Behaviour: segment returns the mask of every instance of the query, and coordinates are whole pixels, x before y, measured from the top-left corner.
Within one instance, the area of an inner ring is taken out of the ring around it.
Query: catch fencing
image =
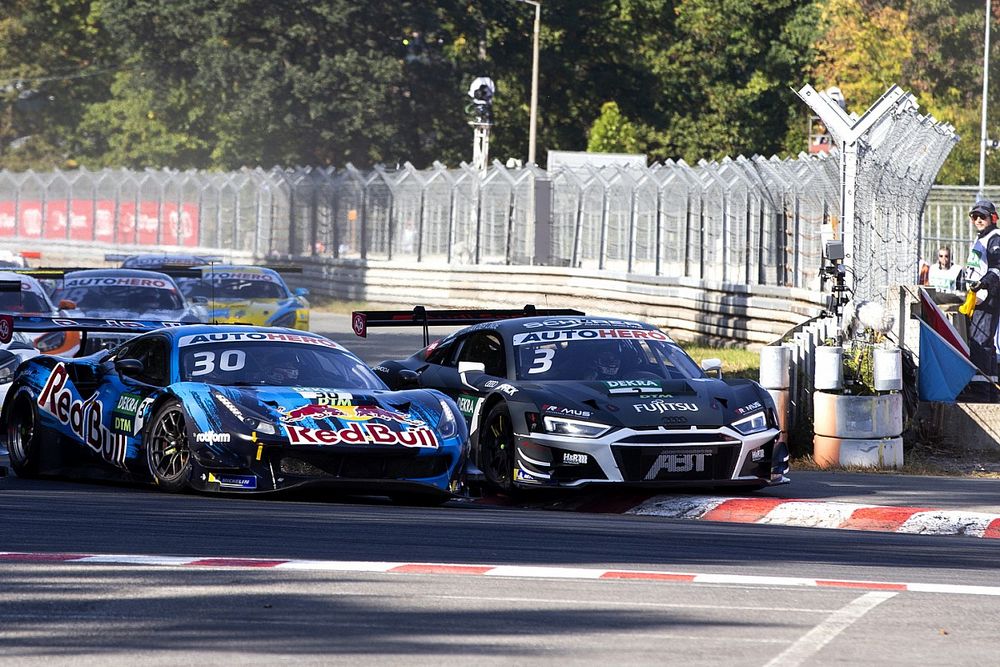
[[[547,172],[535,167],[508,169],[496,162],[484,173],[467,166],[360,170],[353,167],[250,170],[229,173],[159,170],[121,170],[0,173],[0,241],[31,242],[58,241],[246,253],[261,259],[299,257],[409,261],[458,264],[548,265],[749,285],[767,285],[819,289],[823,233],[840,216],[839,158],[836,152],[828,156],[728,158],[694,165],[670,161],[644,168],[610,166]],[[869,161],[878,184],[858,191],[858,236],[870,251],[856,250],[856,256],[873,258],[854,267],[861,285],[872,295],[894,282],[914,282],[919,256],[931,257],[938,244],[965,246],[971,236],[966,213],[975,196],[974,189],[935,188],[924,211],[926,180],[939,153],[917,171],[862,157],[862,170]]]

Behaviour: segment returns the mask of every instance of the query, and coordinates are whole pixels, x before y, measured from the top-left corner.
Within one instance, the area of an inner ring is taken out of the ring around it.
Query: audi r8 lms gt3
[[[20,476],[56,473],[151,481],[166,491],[268,492],[314,483],[325,483],[416,502],[448,500],[464,463],[468,433],[453,401],[440,392],[423,389],[391,392],[359,358],[326,337],[289,329],[223,325],[180,325],[149,331],[160,322],[54,321],[60,326],[76,326],[88,331],[126,327],[134,331],[148,330],[115,348],[77,359],[37,356],[18,367],[0,418],[0,432],[6,434],[12,469]],[[38,326],[39,318],[14,318],[14,328]]]
[[[308,290],[304,288],[290,290],[278,272],[272,269],[252,266],[214,265],[194,269],[201,271],[201,278],[179,278],[180,287],[188,297],[207,300],[211,321],[253,324],[264,326],[279,326],[305,330],[309,329],[310,306],[306,298]]]
[[[74,308],[75,304],[63,301],[58,307],[53,303],[44,287],[37,279],[28,275],[5,271],[0,271],[0,313],[27,315],[58,316],[71,315],[75,312],[65,310]],[[41,353],[61,355],[72,355],[78,350],[80,342],[80,333],[71,331],[54,331],[26,336]]]
[[[373,370],[391,387],[417,385],[441,390],[455,399],[470,428],[470,481],[480,472],[491,486],[504,490],[534,487],[570,487],[614,483],[636,486],[739,486],[757,488],[786,481],[788,450],[780,441],[774,405],[768,393],[757,383],[744,379],[722,380],[719,360],[705,363],[721,377],[710,377],[664,332],[651,325],[632,320],[589,317],[530,317],[482,323],[461,329],[408,358],[379,363]],[[366,323],[373,327],[392,318],[376,317]],[[448,323],[445,316],[430,324]]]
[[[52,294],[54,300],[74,305],[77,312],[81,317],[131,320],[140,319],[159,321],[178,321],[188,323],[206,322],[208,313],[203,306],[188,302],[173,279],[164,273],[140,270],[122,269],[93,269],[68,271],[57,282]],[[102,347],[114,347],[133,334],[124,333],[103,333],[98,336],[89,336],[84,352],[90,353]]]

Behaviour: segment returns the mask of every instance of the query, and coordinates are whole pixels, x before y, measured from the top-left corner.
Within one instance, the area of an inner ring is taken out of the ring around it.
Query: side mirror
[[[206,305],[209,301],[207,297],[203,296],[196,296],[191,298],[192,304],[201,305]]]
[[[119,359],[114,362],[114,367],[117,373],[120,375],[128,377],[137,375],[143,372],[144,368],[144,364],[139,359],[124,358],[126,359]]]
[[[303,297],[309,295],[309,289],[302,287],[294,289],[293,294],[296,296],[301,296]]]
[[[398,372],[398,377],[400,386],[405,389],[418,388],[421,386],[418,373],[409,369],[403,369]]]
[[[720,359],[716,358],[708,358],[701,361],[701,368],[709,375],[714,375],[721,380],[722,377],[722,363]]]
[[[458,371],[461,376],[467,373],[474,372],[485,373],[485,364],[481,362],[460,361],[458,365]]]
[[[77,305],[74,301],[67,299],[61,299],[58,304],[58,308],[64,310],[71,310],[76,309]]]

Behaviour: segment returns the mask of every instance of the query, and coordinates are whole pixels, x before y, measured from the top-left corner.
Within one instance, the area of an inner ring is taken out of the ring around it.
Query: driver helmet
[[[620,354],[614,350],[606,349],[599,352],[595,360],[596,369],[600,375],[610,377],[617,376],[620,370],[622,362]]]
[[[265,373],[268,383],[278,385],[290,385],[294,384],[298,381],[300,373],[298,364],[294,358],[286,357],[280,357],[266,367]]]

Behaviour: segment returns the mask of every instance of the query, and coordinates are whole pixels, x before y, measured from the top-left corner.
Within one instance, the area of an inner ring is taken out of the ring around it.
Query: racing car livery
[[[235,492],[268,492],[313,483],[329,483],[406,500],[439,502],[449,498],[463,466],[467,445],[467,429],[451,399],[433,390],[390,391],[357,357],[330,339],[296,330],[228,325],[188,325],[148,322],[14,318],[14,328],[72,326],[88,332],[126,328],[144,332],[114,349],[75,359],[37,356],[19,366],[0,415],[0,432],[6,434],[11,466],[20,476],[54,473],[149,481],[168,491],[196,490]]]
[[[187,301],[173,279],[164,273],[141,270],[119,269],[69,270],[58,280],[52,294],[53,299],[75,309],[75,314],[88,318],[139,319],[193,323],[206,322],[207,313],[204,307]],[[83,352],[90,353],[101,347],[113,347],[130,337],[131,333],[105,333],[99,336],[90,336]]]
[[[476,323],[433,343],[407,359],[384,361],[372,369],[391,387],[418,385],[438,389],[454,397],[470,428],[470,480],[480,473],[491,486],[508,491],[517,487],[569,487],[614,483],[636,486],[739,486],[757,488],[787,481],[787,446],[778,440],[779,429],[772,398],[759,384],[747,379],[722,380],[720,362],[706,359],[706,368],[720,375],[711,378],[664,332],[646,323],[622,319],[541,316]],[[400,314],[387,311],[375,314],[357,313],[354,319],[369,326],[400,326]],[[444,316],[429,324],[445,324],[449,319]]]
[[[277,271],[264,267],[229,265],[211,265],[193,269],[201,272],[201,278],[178,278],[180,287],[188,298],[207,300],[211,321],[287,327],[308,331],[310,307],[306,297],[308,290],[300,287],[292,292]]]
[[[105,254],[105,261],[120,263],[120,268],[137,269],[160,271],[178,268],[206,265],[220,262],[221,258],[217,256],[195,255],[188,253],[144,253],[135,255],[117,254]]]

